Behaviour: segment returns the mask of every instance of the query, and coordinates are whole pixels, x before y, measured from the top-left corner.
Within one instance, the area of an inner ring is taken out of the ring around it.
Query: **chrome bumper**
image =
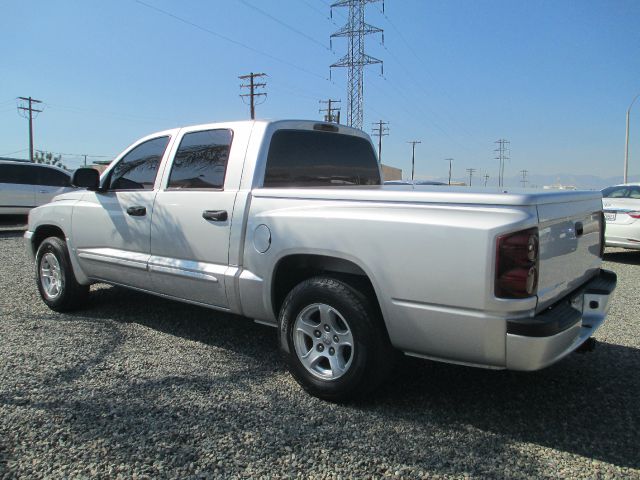
[[[549,309],[531,318],[507,320],[506,369],[528,371],[541,369],[556,362],[576,349],[590,337],[605,320],[609,307],[609,302],[616,286],[617,278],[614,272],[601,270],[599,275]]]

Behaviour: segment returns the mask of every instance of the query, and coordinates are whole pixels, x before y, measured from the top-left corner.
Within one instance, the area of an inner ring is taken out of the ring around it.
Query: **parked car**
[[[603,199],[604,216],[606,221],[606,246],[619,247],[630,249],[640,249],[640,183],[627,183],[606,188],[602,191]]]
[[[58,311],[80,307],[93,281],[121,285],[173,299],[241,315],[277,328],[279,344],[294,378],[312,395],[339,401],[372,390],[390,373],[397,351],[424,358],[495,369],[536,370],[556,362],[583,344],[605,320],[617,276],[601,269],[603,222],[601,192],[563,192],[489,193],[444,186],[433,189],[403,189],[381,185],[381,171],[370,139],[364,132],[336,124],[285,120],[219,123],[162,131],[139,140],[118,157],[100,177],[94,169],[77,169],[72,180],[76,186],[88,188],[58,196],[53,203],[31,210],[26,238],[29,252],[35,257],[37,287],[45,304]]]
[[[70,174],[65,170],[52,166],[27,162],[1,160],[0,165],[0,214],[11,215],[25,215],[33,208],[49,202],[57,195],[72,190]]]

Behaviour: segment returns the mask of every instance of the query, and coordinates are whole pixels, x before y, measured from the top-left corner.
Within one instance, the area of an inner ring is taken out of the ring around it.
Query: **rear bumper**
[[[585,285],[542,313],[530,318],[513,319],[507,320],[506,369],[528,371],[541,369],[559,360],[576,349],[593,334],[605,320],[609,307],[609,302],[616,286],[617,278],[615,273],[602,269],[599,274]]]

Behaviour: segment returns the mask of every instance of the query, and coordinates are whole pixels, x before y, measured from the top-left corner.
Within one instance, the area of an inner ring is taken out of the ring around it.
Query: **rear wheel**
[[[330,277],[323,276],[309,279],[296,286],[287,296],[280,313],[281,348],[287,361],[290,371],[298,383],[310,394],[327,400],[342,401],[371,391],[385,379],[393,367],[395,352],[390,343],[377,309],[362,293],[343,281]]]
[[[90,287],[78,283],[73,272],[66,243],[58,237],[48,237],[41,243],[36,254],[36,280],[39,292],[44,302],[53,310],[62,312],[75,309],[83,305],[86,300]]]

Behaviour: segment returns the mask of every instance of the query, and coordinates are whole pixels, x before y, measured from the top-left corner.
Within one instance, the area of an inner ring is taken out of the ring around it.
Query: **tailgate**
[[[601,263],[600,252],[601,234],[601,217],[602,203],[600,199],[585,199],[585,200],[562,203],[553,203],[538,205],[540,254],[538,289],[538,311],[542,310],[578,287],[598,273]]]

